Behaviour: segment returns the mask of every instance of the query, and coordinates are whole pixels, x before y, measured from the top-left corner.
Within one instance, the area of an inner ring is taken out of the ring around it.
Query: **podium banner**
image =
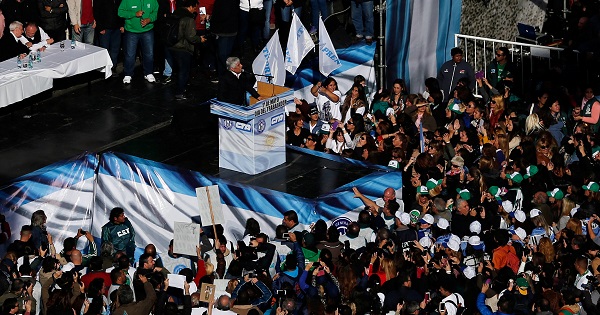
[[[228,169],[252,175],[259,173],[285,163],[285,108],[289,103],[293,103],[293,91],[287,90],[251,106],[245,107],[212,100],[211,113],[219,116],[219,166]],[[277,86],[272,86],[274,92]]]

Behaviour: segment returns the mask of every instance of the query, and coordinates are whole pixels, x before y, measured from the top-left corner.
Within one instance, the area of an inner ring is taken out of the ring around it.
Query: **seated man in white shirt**
[[[50,45],[55,42],[42,28],[37,26],[34,22],[29,22],[26,27],[23,35],[19,40],[24,44],[28,46],[31,51],[36,51],[38,50],[43,51]],[[27,43],[31,43],[31,46],[27,45]]]

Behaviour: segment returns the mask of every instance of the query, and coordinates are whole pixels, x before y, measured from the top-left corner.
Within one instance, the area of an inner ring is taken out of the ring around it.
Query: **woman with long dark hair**
[[[341,110],[342,120],[345,124],[355,114],[359,114],[364,115],[366,111],[367,103],[366,95],[364,93],[364,88],[359,84],[355,83],[347,94],[342,105]]]

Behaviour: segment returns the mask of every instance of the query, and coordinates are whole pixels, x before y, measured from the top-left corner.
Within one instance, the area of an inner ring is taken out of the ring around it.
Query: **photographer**
[[[250,309],[255,309],[263,311],[268,307],[267,303],[271,300],[272,294],[268,287],[261,281],[257,279],[253,271],[248,274],[244,275],[243,279],[234,290],[231,297],[234,301],[233,311],[239,314],[246,314]]]
[[[25,311],[21,308],[27,301],[31,301],[31,310],[35,311],[36,307],[36,301],[32,298],[34,284],[30,281],[24,281],[20,279],[15,279],[12,283],[11,287],[9,291],[0,296],[0,305],[3,305],[8,299],[13,298],[17,299],[19,305],[19,309],[18,313],[22,313]]]

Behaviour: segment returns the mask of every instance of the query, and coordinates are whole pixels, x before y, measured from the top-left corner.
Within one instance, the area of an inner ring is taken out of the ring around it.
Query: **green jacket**
[[[123,224],[114,224],[113,222],[109,222],[102,227],[102,242],[110,242],[113,244],[115,251],[124,250],[129,258],[132,260],[135,249],[135,231],[128,218]]]
[[[158,4],[157,0],[123,0],[118,9],[118,13],[119,17],[124,18],[125,22],[124,27],[126,31],[134,33],[143,33],[152,30],[154,27],[154,23],[157,18],[158,8]],[[142,18],[150,18],[150,23],[143,27],[140,22]],[[141,18],[136,16],[136,12],[140,11],[141,10],[144,12]]]
[[[201,43],[201,38],[196,33],[194,15],[185,8],[177,8],[174,14],[180,18],[178,36],[178,41],[172,48],[174,49],[187,51],[188,53],[193,54],[194,52],[194,44]]]

